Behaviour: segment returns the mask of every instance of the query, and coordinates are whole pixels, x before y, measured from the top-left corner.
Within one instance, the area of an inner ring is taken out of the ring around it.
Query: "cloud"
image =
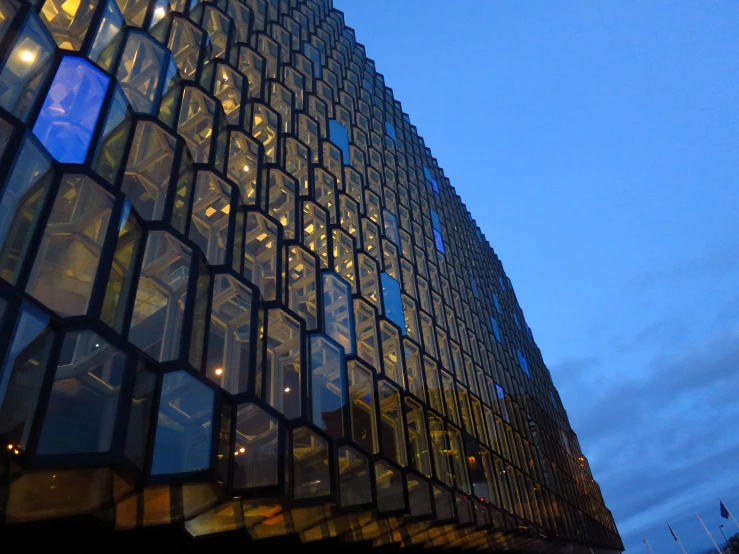
[[[640,371],[614,371],[614,367],[629,363],[629,353],[614,351],[614,356],[586,356],[565,360],[553,366],[552,370],[574,429],[577,433],[596,480],[600,483],[607,506],[611,509],[627,548],[640,546],[642,531],[654,527],[656,532],[664,533],[665,519],[679,520],[708,499],[716,498],[719,490],[737,483],[737,460],[739,456],[739,438],[735,424],[739,419],[739,330],[728,326],[712,338],[691,346],[686,342],[676,346],[664,336],[675,334],[674,323],[656,321],[633,331],[633,339],[655,353]],[[584,389],[593,393],[584,396]]]

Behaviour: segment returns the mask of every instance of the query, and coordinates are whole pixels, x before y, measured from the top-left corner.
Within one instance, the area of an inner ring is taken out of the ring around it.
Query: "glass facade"
[[[304,543],[333,538],[365,544],[583,553],[624,549],[501,264],[398,101],[330,0],[0,0],[0,363],[0,513],[3,525],[93,514],[115,531],[170,525],[197,537],[242,530],[253,540],[295,535]]]

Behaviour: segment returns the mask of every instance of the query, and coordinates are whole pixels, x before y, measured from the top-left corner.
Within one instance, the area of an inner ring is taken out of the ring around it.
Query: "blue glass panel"
[[[79,58],[67,56],[61,62],[34,126],[33,131],[54,158],[61,162],[70,163],[82,163],[85,159],[102,106],[109,82],[109,77],[85,60]]]
[[[440,188],[439,190],[438,182],[434,179],[433,178],[431,179],[432,187],[435,193],[440,193]]]
[[[502,313],[501,307],[498,295],[494,293],[493,294],[493,301],[496,309],[498,313]]]
[[[445,253],[445,249],[441,232],[435,229],[433,230],[436,246],[438,251],[442,252],[440,253]]]
[[[531,330],[529,326],[527,325],[526,327],[527,333],[530,339],[533,340],[533,335]]]
[[[557,409],[557,405],[556,402],[555,397],[552,390],[549,390],[549,395],[552,406],[556,409]]]
[[[520,367],[530,380],[531,376],[526,357],[523,354],[520,350],[516,349],[516,351]]]
[[[505,283],[501,275],[500,277],[499,275],[498,280],[501,288],[504,292],[506,290]]]
[[[431,213],[432,225],[434,229],[441,231],[441,229],[440,220],[437,212],[431,209]]]
[[[404,336],[406,334],[406,330],[404,312],[401,296],[400,285],[396,280],[386,273],[382,272],[381,277],[385,315],[388,319],[400,327]]]
[[[513,319],[516,326],[520,331],[521,328],[520,323],[518,318],[516,314],[513,314]]]
[[[392,124],[387,121],[385,121],[385,127],[386,133],[393,141],[397,149],[397,144],[398,144],[396,132],[395,128]]]
[[[499,384],[495,384],[496,394],[499,400],[503,400],[505,396],[505,393],[503,388]]]
[[[338,121],[331,119],[329,121],[329,140],[341,149],[343,153],[343,161],[344,165],[350,165],[350,158],[349,141],[348,130]]]
[[[314,424],[321,428],[334,438],[341,438],[344,434],[344,421],[346,386],[343,349],[328,337],[322,334],[310,336],[310,357],[312,420]]]
[[[474,297],[479,299],[479,289],[475,278],[471,277],[470,279]]]
[[[432,178],[430,171],[425,165],[423,168],[424,175],[427,180],[431,180]]]
[[[106,4],[102,18],[92,46],[90,50],[89,58],[98,62],[98,57],[103,50],[108,46],[121,30],[124,26],[125,22],[120,10],[116,2],[112,0],[108,0]]]
[[[490,319],[492,327],[493,332],[495,337],[498,342],[502,343],[502,340],[501,335],[497,321],[494,317],[491,316]]]
[[[151,473],[155,475],[160,474],[173,474],[203,470],[209,468],[213,425],[214,391],[183,370],[178,371],[164,374],[156,432]]]
[[[479,242],[480,240],[481,242],[482,238],[481,232],[479,228],[479,227],[476,227],[476,234]]]

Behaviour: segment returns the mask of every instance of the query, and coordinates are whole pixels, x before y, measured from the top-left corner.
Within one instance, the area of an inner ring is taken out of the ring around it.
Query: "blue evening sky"
[[[691,1],[644,0],[476,1],[423,0],[334,0],[372,58],[501,259],[539,345],[629,552],[647,552],[639,537],[643,531],[657,554],[679,551],[664,522],[668,519],[690,553],[712,545],[692,513],[697,510],[718,540],[722,522],[728,535],[739,530],[719,517],[718,496],[739,516],[739,141],[739,3],[733,0]]]

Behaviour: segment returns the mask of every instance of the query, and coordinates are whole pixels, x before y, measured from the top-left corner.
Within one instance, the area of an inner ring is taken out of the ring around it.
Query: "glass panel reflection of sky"
[[[343,153],[343,161],[344,165],[349,165],[350,161],[349,138],[347,129],[338,121],[331,119],[329,122],[329,131],[330,141],[340,148]]]
[[[406,331],[404,312],[400,290],[400,284],[388,274],[383,272],[381,276],[385,316],[394,323],[399,326],[405,337]]]
[[[85,60],[74,57],[63,57],[33,130],[36,135],[55,159],[65,163],[80,163],[84,162],[108,87],[109,78]]]

